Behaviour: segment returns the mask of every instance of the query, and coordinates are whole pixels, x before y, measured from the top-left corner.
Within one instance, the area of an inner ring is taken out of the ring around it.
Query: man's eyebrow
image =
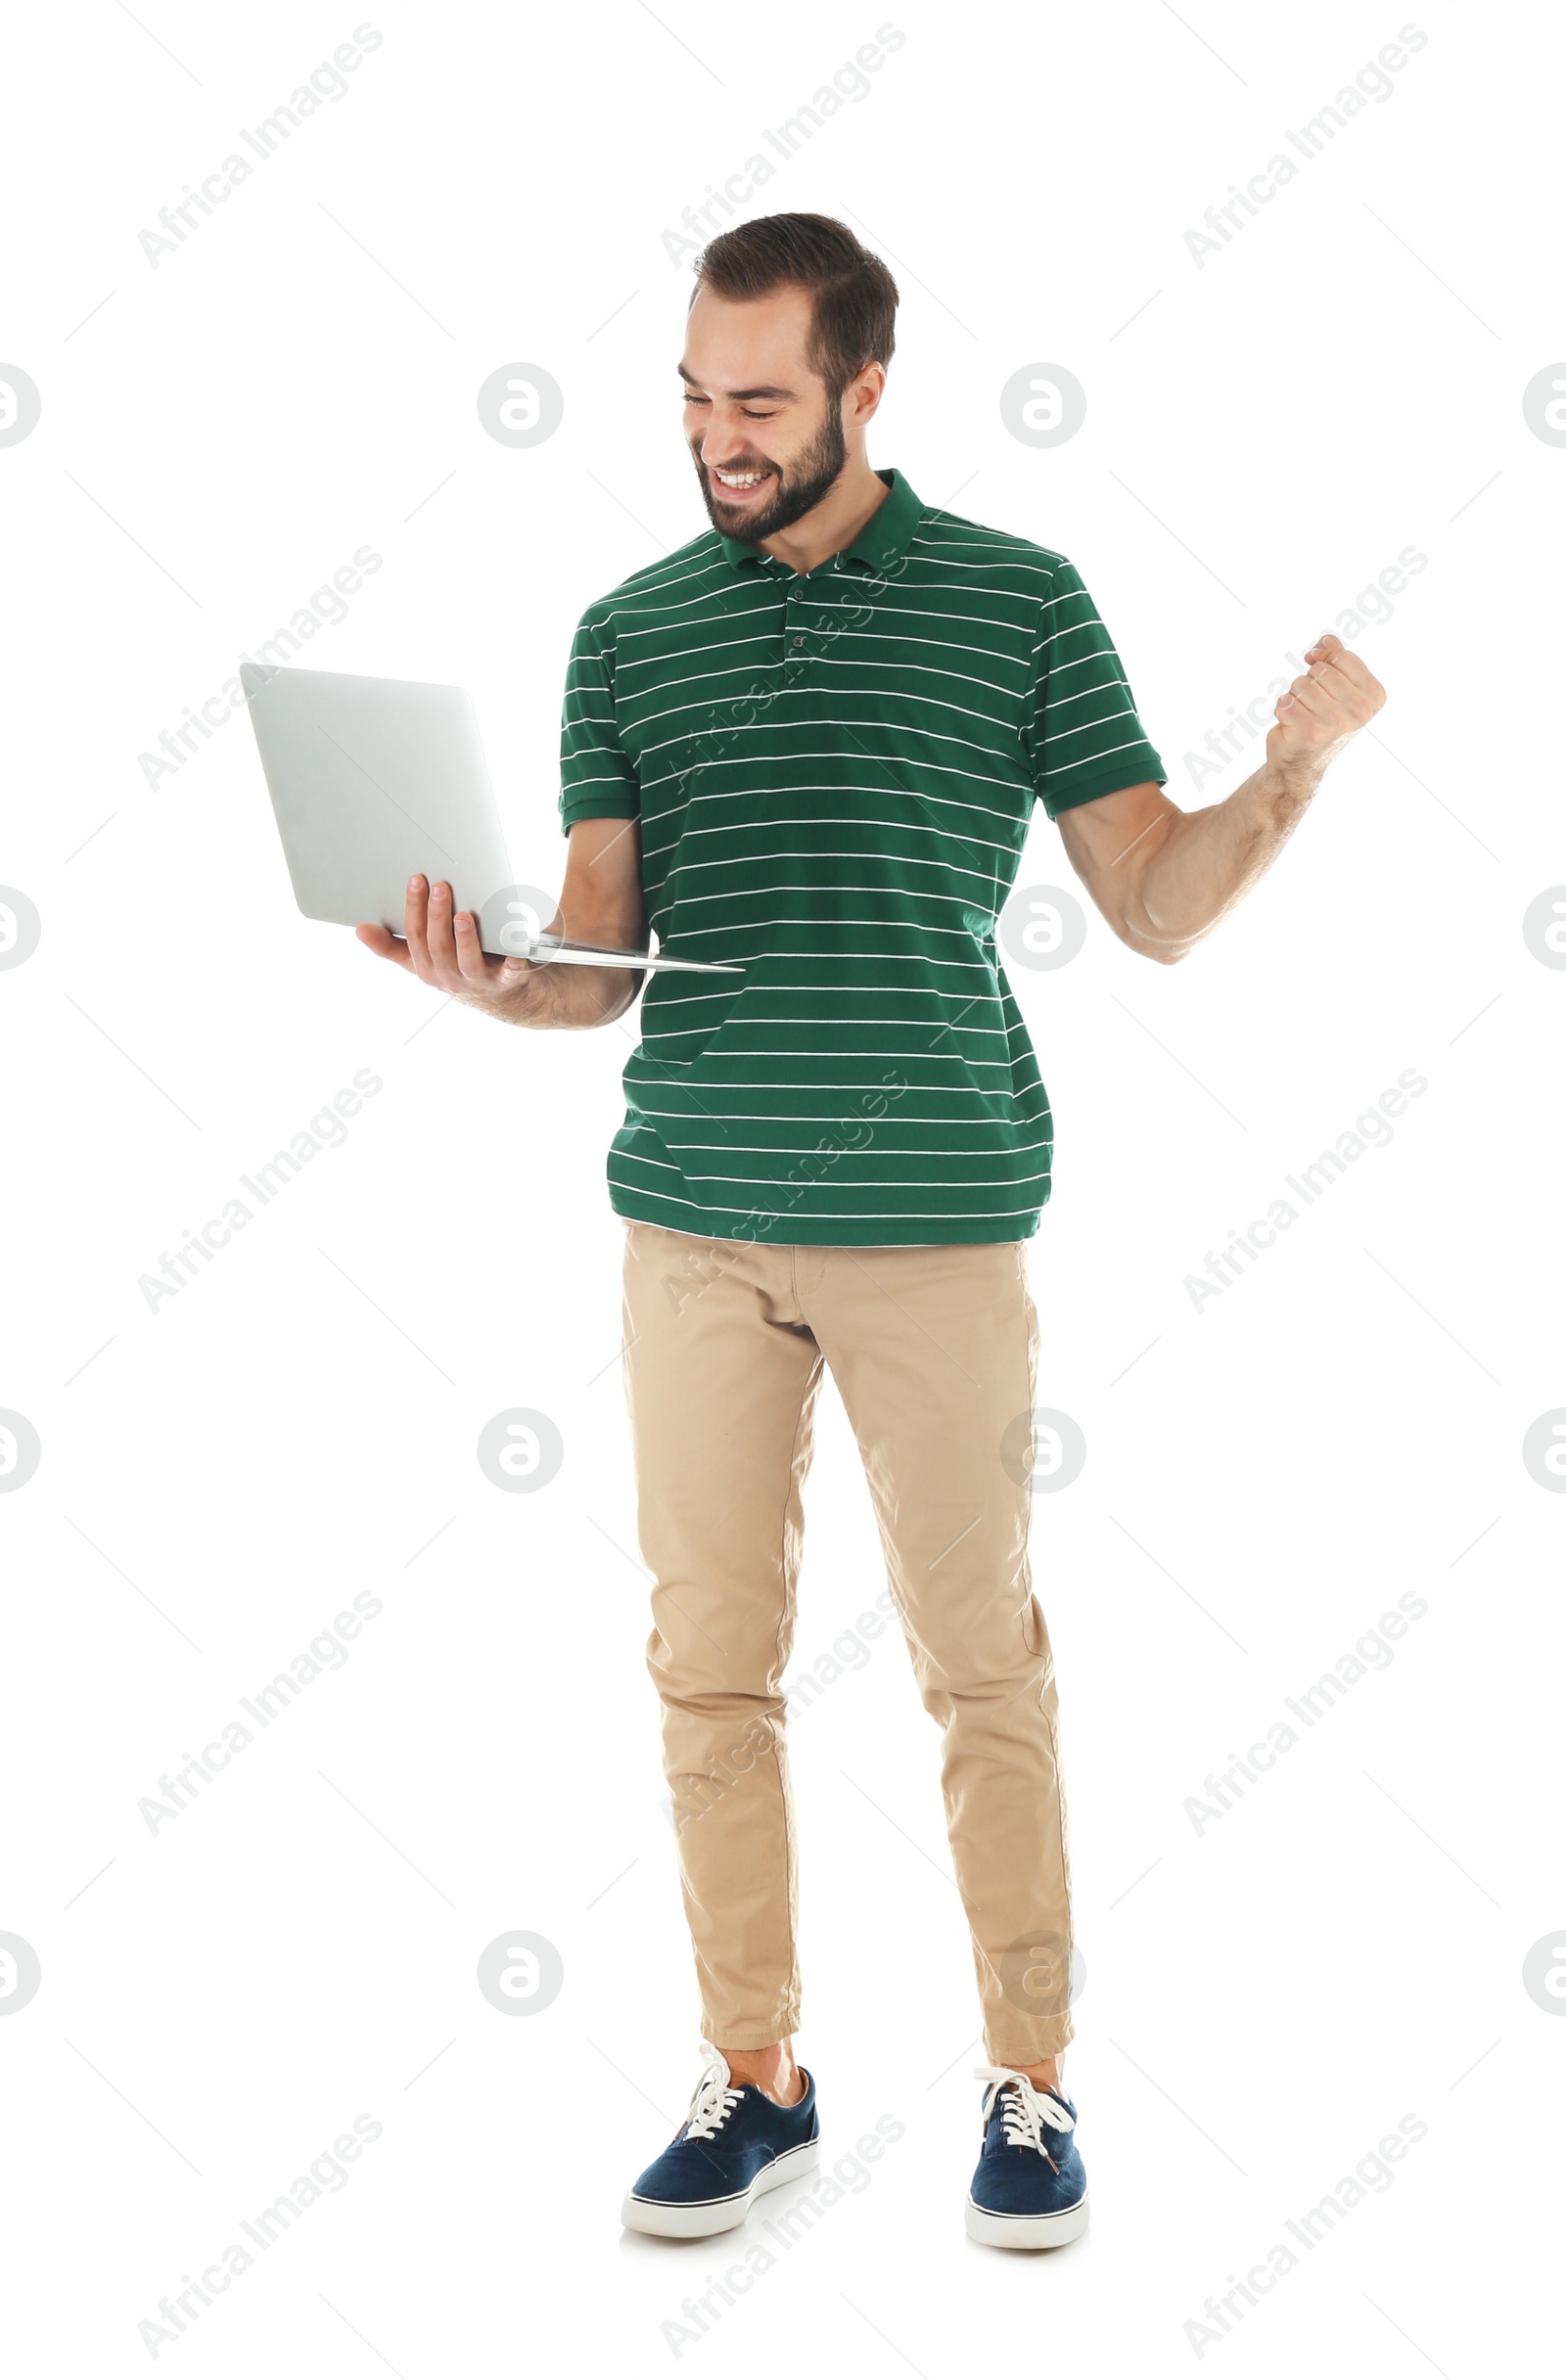
[[[766,385],[748,389],[729,389],[726,393],[738,400],[760,398],[790,400],[796,398],[799,392],[795,389],[779,386]],[[681,363],[677,367],[680,377],[689,387],[699,387],[696,377]]]

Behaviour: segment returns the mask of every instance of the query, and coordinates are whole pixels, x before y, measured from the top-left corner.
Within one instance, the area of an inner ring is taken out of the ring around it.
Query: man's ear
[[[845,390],[846,406],[851,418],[845,426],[859,427],[870,420],[877,409],[885,389],[886,375],[884,366],[873,364],[862,368]]]

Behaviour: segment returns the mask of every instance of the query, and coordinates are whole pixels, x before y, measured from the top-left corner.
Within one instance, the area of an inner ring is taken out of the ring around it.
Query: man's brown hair
[[[792,283],[811,294],[813,317],[808,359],[834,402],[867,361],[891,364],[898,291],[887,267],[838,220],[814,213],[790,212],[756,218],[715,237],[696,260],[697,285],[733,300],[752,300]]]

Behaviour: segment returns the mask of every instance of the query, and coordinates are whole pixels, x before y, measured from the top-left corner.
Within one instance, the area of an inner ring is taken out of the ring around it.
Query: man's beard
[[[778,475],[769,501],[758,508],[724,505],[710,470],[703,463],[696,443],[691,449],[709,517],[717,531],[756,545],[795,525],[826,496],[844,469],[848,452],[838,404],[830,400],[821,429],[815,439],[787,467],[763,462],[755,467],[771,469]]]

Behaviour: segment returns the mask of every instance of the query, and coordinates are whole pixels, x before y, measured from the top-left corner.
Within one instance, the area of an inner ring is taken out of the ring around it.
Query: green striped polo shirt
[[[623,1072],[626,1112],[607,1161],[611,1202],[619,1214],[709,1238],[852,1246],[994,1242],[1032,1237],[1049,1189],[1051,1111],[1029,1036],[996,954],[996,918],[1012,891],[1036,798],[1050,816],[1167,772],[1143,732],[1120,660],[1079,574],[1062,555],[921,502],[900,472],[885,471],[889,493],[853,543],[804,575],[756,547],[708,530],[587,608],[573,643],[562,728],[561,826],[595,817],[639,818],[646,909],[660,946],[673,954],[742,963],[736,977],[652,973],[644,982],[640,1041]]]

